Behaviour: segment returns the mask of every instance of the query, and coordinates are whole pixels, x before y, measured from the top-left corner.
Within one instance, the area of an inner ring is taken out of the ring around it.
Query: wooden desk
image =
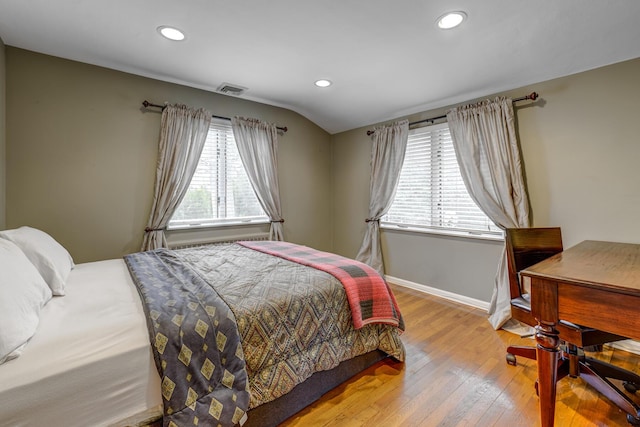
[[[630,244],[594,241],[585,241],[521,272],[524,281],[530,279],[532,312],[538,323],[536,330],[540,412],[542,427],[554,426],[557,356],[559,340],[554,326],[559,319],[640,340],[640,244]]]

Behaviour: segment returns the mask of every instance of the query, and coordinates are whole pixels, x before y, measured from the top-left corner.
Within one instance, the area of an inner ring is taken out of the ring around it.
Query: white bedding
[[[123,260],[118,259],[76,265],[68,278],[65,296],[53,298],[42,310],[38,329],[21,356],[0,366],[0,426],[48,426],[57,427],[122,425],[121,420],[152,410],[159,413],[161,409],[160,380],[153,361],[144,314],[138,294]]]

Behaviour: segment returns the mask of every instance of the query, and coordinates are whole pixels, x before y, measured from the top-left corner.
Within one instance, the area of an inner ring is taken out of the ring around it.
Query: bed
[[[49,297],[40,310],[37,328],[19,356],[0,365],[0,426],[87,426],[144,425],[161,417],[163,408],[162,386],[156,363],[157,356],[149,344],[150,333],[140,293],[125,261],[118,259],[74,265],[65,279],[64,296]],[[239,275],[239,271],[270,272],[278,278],[273,293],[282,296],[286,287],[297,287],[305,280],[320,290],[323,299],[337,295],[335,278],[329,274],[296,263],[235,244],[225,244],[175,251],[169,254],[201,268],[199,274],[208,281],[221,279],[227,284],[217,291],[231,307],[240,325],[239,329],[246,355],[249,391],[252,396],[244,426],[263,426],[276,425],[320,397],[325,392],[385,357],[404,360],[404,349],[399,339],[400,329],[392,325],[371,323],[355,331],[350,319],[348,302],[344,290],[333,305],[342,307],[342,312],[335,321],[338,329],[347,329],[352,338],[335,338],[348,344],[341,350],[315,351],[323,355],[314,362],[275,364],[264,363],[265,357],[255,346],[263,338],[244,323],[252,313],[237,305],[242,300],[262,301],[258,288]],[[327,318],[319,317],[304,324],[327,323]],[[316,298],[301,288],[297,292],[309,299]],[[277,386],[267,391],[264,387],[269,381]],[[217,259],[215,263],[202,263],[206,259]],[[288,332],[280,337],[287,340]],[[199,425],[208,425],[205,419]]]

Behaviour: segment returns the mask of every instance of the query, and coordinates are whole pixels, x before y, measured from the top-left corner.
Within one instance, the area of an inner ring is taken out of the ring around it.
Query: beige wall
[[[6,94],[6,72],[5,49],[5,45],[0,37],[0,229],[3,229],[5,225],[5,213],[6,173],[6,118],[6,110],[5,106]]]
[[[177,102],[209,109],[213,114],[230,117],[236,115],[254,117],[289,127],[289,131],[279,139],[279,170],[285,235],[288,240],[327,250],[331,250],[331,199],[327,183],[330,179],[330,135],[305,118],[289,110],[97,67],[8,47],[6,51],[7,109],[7,228],[29,225],[46,230],[69,249],[76,262],[113,258],[139,249],[152,202],[160,113],[140,113],[141,102],[146,99],[154,103]],[[245,233],[226,229],[222,233]]]
[[[640,243],[640,166],[640,106],[637,101],[640,96],[640,58],[630,61],[539,84],[531,87],[542,95],[542,106],[518,108],[518,120],[534,223],[542,225],[562,225],[565,246],[573,245],[585,239],[606,240]]]
[[[289,240],[352,257],[357,253],[364,232],[368,203],[370,140],[365,133],[369,126],[331,136],[298,114],[284,109],[7,47],[6,52],[6,78],[0,61],[0,83],[6,79],[6,227],[29,224],[48,231],[70,249],[77,262],[116,257],[138,249],[151,204],[160,114],[139,112],[141,100],[181,102],[210,109],[215,114],[252,116],[290,127],[279,143],[280,177],[286,235]],[[516,112],[535,225],[561,225],[566,247],[585,239],[640,242],[640,190],[640,174],[636,165],[640,155],[640,107],[633,101],[640,96],[640,58],[607,67],[510,91],[503,94],[516,97],[535,90],[542,96],[538,102],[518,104]],[[496,264],[502,249],[501,243],[384,230],[382,240],[388,275],[486,301],[490,298]],[[410,116],[415,120],[444,113],[444,108]],[[232,229],[213,232],[237,234],[245,232]],[[4,165],[0,156],[0,176]]]
[[[636,101],[640,95],[640,58],[622,63],[510,91],[503,94],[516,97],[536,91],[542,96],[536,103],[520,103],[516,108],[520,139],[528,183],[534,226],[558,225],[562,227],[566,247],[585,239],[611,240],[640,243],[640,167],[640,106]],[[490,299],[496,265],[502,246],[493,242],[389,231],[384,231],[381,236],[388,275],[486,301]],[[368,202],[370,140],[365,133],[368,127],[333,135],[334,251],[347,256],[356,256],[363,234]],[[445,108],[411,116],[410,120],[432,117],[444,113]]]

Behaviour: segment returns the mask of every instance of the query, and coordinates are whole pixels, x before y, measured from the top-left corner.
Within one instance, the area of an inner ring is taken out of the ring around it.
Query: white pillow
[[[10,230],[0,231],[0,237],[11,241],[19,247],[39,272],[51,289],[53,294],[60,296],[65,294],[65,286],[68,276],[74,265],[72,258],[68,251],[48,234],[40,230],[25,226],[19,228]]]
[[[53,297],[50,289],[35,267],[17,245],[7,240],[0,239],[0,291],[0,364],[20,355],[26,343],[35,333],[39,320],[40,309]]]

